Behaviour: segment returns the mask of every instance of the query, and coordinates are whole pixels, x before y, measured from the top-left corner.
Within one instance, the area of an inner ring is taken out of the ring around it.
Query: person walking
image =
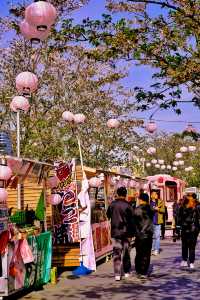
[[[137,274],[141,279],[145,279],[148,273],[149,266],[150,264],[151,252],[153,237],[153,220],[154,212],[150,206],[149,201],[149,197],[147,193],[141,193],[139,197],[139,205],[134,211],[135,234],[135,246],[136,250],[135,265],[135,269]]]
[[[151,207],[154,211],[153,224],[154,232],[153,237],[152,254],[154,255],[158,255],[160,251],[160,242],[161,228],[161,224],[163,224],[164,220],[165,207],[164,202],[163,200],[159,199],[157,191],[152,191],[151,196],[151,200],[150,205]]]
[[[186,198],[183,204],[180,208],[178,214],[178,225],[180,226],[181,230],[182,252],[182,258],[181,267],[185,267],[189,266],[190,269],[193,270],[195,266],[194,267],[195,257],[195,250],[198,236],[200,229],[200,218],[199,209],[198,209],[196,200],[197,198],[195,193],[191,194],[189,194]]]
[[[107,211],[107,215],[108,219],[111,219],[111,235],[113,246],[113,260],[115,279],[117,281],[121,280],[123,274],[125,275],[125,279],[129,277],[131,269],[130,248],[130,239],[134,236],[133,213],[133,209],[129,203],[126,199],[127,195],[127,191],[125,187],[121,187],[117,189],[117,196],[115,200],[109,206]]]
[[[168,221],[168,213],[167,206],[165,206],[165,213],[163,215],[163,223],[161,225],[161,235],[163,241],[165,238],[166,224],[167,219]]]

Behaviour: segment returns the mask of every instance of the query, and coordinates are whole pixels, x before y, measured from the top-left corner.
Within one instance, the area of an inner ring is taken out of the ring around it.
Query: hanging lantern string
[[[200,121],[194,121],[178,120],[171,120],[155,119],[150,119],[153,121],[167,123],[177,123],[192,124],[200,124]],[[146,121],[144,120],[149,120],[149,118],[134,118],[137,120],[142,120]]]

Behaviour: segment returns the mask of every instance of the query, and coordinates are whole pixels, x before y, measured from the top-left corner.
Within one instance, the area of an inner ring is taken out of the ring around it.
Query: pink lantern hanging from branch
[[[157,126],[155,122],[156,121],[151,121],[153,120],[149,121],[150,122],[146,125],[145,129],[146,127],[146,131],[152,134],[157,130]]]
[[[36,91],[38,87],[38,80],[37,76],[33,73],[26,71],[28,72],[23,72],[17,75],[16,80],[16,88],[18,92],[23,93],[24,97],[25,95],[29,96],[31,92],[32,93]]]
[[[120,122],[116,119],[109,119],[107,122],[107,126],[110,128],[118,128],[120,124]]]
[[[25,112],[28,112],[29,108],[30,110],[30,105],[28,100],[25,97],[21,96],[15,96],[12,100],[11,104],[10,105],[11,110],[15,112],[17,112],[17,110],[21,110]]]
[[[155,154],[156,152],[156,148],[152,147],[150,147],[147,149],[147,153],[151,155]]]
[[[74,120],[74,114],[73,113],[69,111],[65,111],[64,113],[63,111],[62,117],[64,121],[69,122],[73,122]]]
[[[196,150],[196,146],[188,146],[189,153],[190,152],[195,152]]]
[[[45,31],[49,28],[48,27],[54,24],[57,16],[57,12],[55,7],[51,4],[49,2],[43,1],[38,1],[31,4],[26,8],[25,13],[25,18],[27,22],[31,25],[36,27],[38,31]]]
[[[31,41],[33,43],[38,43],[47,39],[50,33],[50,31],[49,29],[45,31],[38,31],[35,27],[31,25],[25,20],[23,20],[20,24],[20,31],[24,38]]]
[[[10,179],[12,175],[12,171],[10,167],[9,166],[1,165],[0,166],[0,180],[4,180],[6,181]]]
[[[77,124],[83,124],[84,123],[86,119],[85,115],[80,113],[81,114],[75,114],[74,117],[74,122]]]
[[[185,130],[186,132],[191,133],[196,133],[197,132],[195,128],[194,128],[192,124],[188,124]]]
[[[188,150],[189,149],[185,146],[182,146],[180,149],[180,150],[182,153],[186,153]]]
[[[183,154],[182,156],[182,153],[176,153],[175,157],[178,159],[182,158]]]

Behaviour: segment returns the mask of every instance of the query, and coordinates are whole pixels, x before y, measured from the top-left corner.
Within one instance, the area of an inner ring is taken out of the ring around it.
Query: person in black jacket
[[[178,214],[178,225],[179,225],[181,229],[182,251],[182,258],[181,267],[187,267],[189,262],[189,265],[190,269],[194,269],[195,254],[195,250],[198,236],[200,228],[199,211],[197,207],[196,198],[196,194],[189,194],[180,208]]]
[[[108,208],[107,212],[107,216],[111,221],[111,234],[113,245],[113,257],[115,280],[117,281],[121,280],[122,274],[123,272],[126,278],[129,277],[131,268],[130,249],[130,238],[134,236],[133,219],[133,210],[130,204],[126,201],[127,191],[125,187],[121,187],[117,189],[117,198],[111,204]]]
[[[149,202],[149,198],[148,194],[144,193],[142,193],[139,197],[139,206],[135,209],[134,213],[135,231],[135,238],[136,236],[135,243],[136,251],[135,264],[135,268],[136,272],[140,278],[146,278],[148,271],[150,263],[152,245],[153,237],[153,220],[154,212],[152,208],[150,207]]]

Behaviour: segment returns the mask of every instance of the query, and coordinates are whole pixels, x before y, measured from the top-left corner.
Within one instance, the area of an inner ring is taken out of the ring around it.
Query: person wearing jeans
[[[153,237],[152,254],[154,255],[158,255],[160,251],[160,242],[161,228],[161,224],[163,224],[164,220],[165,208],[164,201],[160,199],[159,199],[157,191],[152,191],[151,196],[151,200],[150,205],[153,211],[154,211],[153,224]]]
[[[111,221],[111,235],[113,246],[113,261],[115,280],[117,281],[121,280],[122,275],[125,275],[125,278],[129,277],[131,269],[130,248],[130,238],[134,236],[133,217],[133,209],[129,203],[126,199],[127,191],[125,187],[121,187],[117,189],[117,198],[112,202],[108,208],[107,212],[107,216]]]

